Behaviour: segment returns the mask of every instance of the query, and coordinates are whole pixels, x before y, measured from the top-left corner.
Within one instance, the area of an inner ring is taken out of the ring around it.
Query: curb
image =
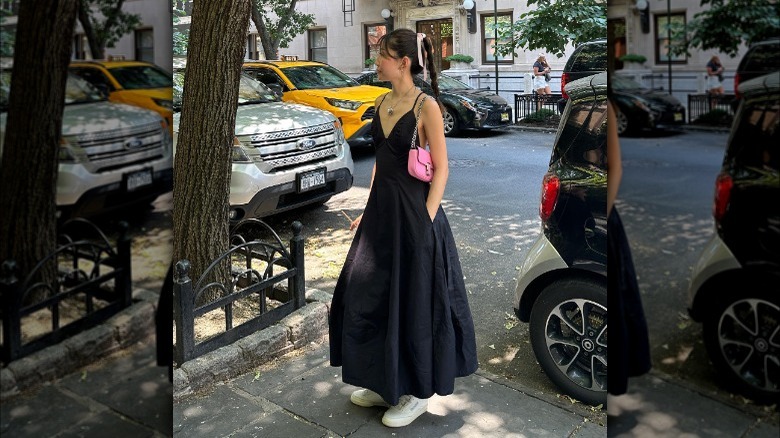
[[[4,398],[17,395],[24,391],[35,388],[55,379],[63,377],[103,357],[141,341],[155,332],[155,326],[148,321],[153,321],[159,294],[145,289],[138,289],[133,292],[133,298],[136,302],[99,325],[39,351],[14,361],[0,370],[0,397]]]
[[[231,344],[220,348],[184,363],[173,371],[173,395],[174,403],[208,390],[215,384],[248,372],[254,368],[294,350],[299,349],[320,338],[328,332],[328,320],[332,295],[316,289],[309,289],[306,293],[307,304],[284,318],[276,324],[254,333]]]

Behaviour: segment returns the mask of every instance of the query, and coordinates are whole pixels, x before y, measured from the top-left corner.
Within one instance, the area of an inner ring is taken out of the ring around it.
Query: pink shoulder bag
[[[424,101],[429,96],[424,96],[416,115],[415,126],[408,157],[408,171],[411,176],[424,182],[431,182],[434,170],[431,156],[428,150],[423,147],[418,147],[416,143],[419,118]]]

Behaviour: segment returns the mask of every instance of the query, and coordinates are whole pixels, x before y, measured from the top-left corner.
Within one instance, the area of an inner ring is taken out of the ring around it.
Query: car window
[[[610,79],[611,83],[613,89],[618,90],[630,90],[643,89],[643,86],[632,79],[623,76],[615,75],[611,75]]]
[[[764,44],[758,45],[750,49],[745,55],[739,66],[739,71],[756,72],[770,72],[780,69],[780,61],[778,60],[780,56],[780,41],[772,44]]]
[[[606,43],[594,43],[592,44],[584,44],[573,53],[574,59],[571,66],[571,71],[575,72],[584,71],[607,71],[607,50]]]
[[[281,99],[271,90],[267,86],[245,74],[242,74],[239,81],[238,100],[238,105],[275,102]],[[183,95],[184,79],[184,69],[178,69],[173,74],[173,107],[177,110],[181,109]]]
[[[73,67],[69,69],[71,71],[89,82],[94,85],[100,85],[104,86],[106,90],[110,92],[115,90],[109,79],[100,71],[94,68],[82,67]]]
[[[780,167],[780,157],[778,149],[780,142],[780,136],[777,129],[780,124],[780,102],[776,94],[757,99],[752,99],[745,102],[737,117],[738,124],[732,135],[727,159],[732,160],[740,167],[768,168],[777,171]]]
[[[438,82],[440,90],[463,89],[471,89],[474,88],[454,78],[444,75],[438,75]]]
[[[562,160],[579,165],[594,166],[600,169],[606,170],[606,96],[599,96],[595,99],[591,96],[586,98],[576,100],[567,106],[561,118],[565,121],[559,129],[555,142],[554,151],[551,158],[551,162]]]
[[[289,88],[285,82],[276,72],[269,68],[264,68],[248,68],[244,70],[249,76],[266,85],[277,84],[281,86],[284,92],[290,91]]]
[[[350,87],[359,85],[356,81],[334,68],[326,65],[309,65],[311,66],[288,67],[283,70],[288,79],[299,89],[314,89]]]
[[[156,66],[130,66],[126,67],[118,67],[110,69],[110,72],[121,86],[125,89],[167,88],[172,86],[171,74]]]
[[[72,73],[68,73],[65,91],[65,105],[85,103],[101,101],[105,100],[105,98],[96,87],[85,80]]]

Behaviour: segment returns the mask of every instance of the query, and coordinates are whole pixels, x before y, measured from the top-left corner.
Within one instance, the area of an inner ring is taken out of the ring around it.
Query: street
[[[621,137],[621,149],[623,161],[623,175],[617,206],[622,216],[631,247],[648,325],[654,372],[658,371],[687,386],[746,412],[761,415],[771,411],[739,396],[732,395],[718,385],[719,379],[710,363],[701,338],[701,324],[692,321],[687,314],[687,297],[690,274],[704,246],[714,231],[714,224],[711,216],[716,175],[720,169],[728,134],[722,133],[689,131],[682,133],[653,133],[644,138]]]

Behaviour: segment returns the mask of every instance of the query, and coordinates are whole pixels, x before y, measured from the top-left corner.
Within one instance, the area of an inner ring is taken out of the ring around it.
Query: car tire
[[[530,318],[530,338],[535,355],[545,373],[564,393],[583,402],[593,405],[606,404],[607,390],[607,296],[606,284],[587,279],[570,279],[555,282],[544,288],[534,304]]]
[[[758,402],[771,402],[780,396],[780,306],[776,293],[759,287],[714,301],[713,305],[705,314],[702,327],[705,346],[709,356],[720,376],[724,378],[729,388]]]
[[[461,128],[458,120],[456,111],[449,107],[445,107],[445,111],[443,115],[444,133],[446,137],[457,136],[460,132]]]
[[[621,135],[632,132],[632,127],[630,122],[625,112],[621,110],[618,106],[615,106],[615,112],[617,124],[617,129],[618,135]]]

